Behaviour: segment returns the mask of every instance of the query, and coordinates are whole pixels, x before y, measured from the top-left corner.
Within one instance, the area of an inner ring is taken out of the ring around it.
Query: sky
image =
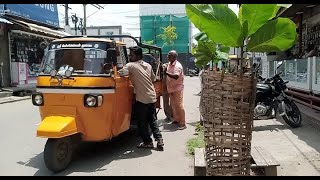
[[[122,25],[122,33],[129,33],[133,36],[140,36],[139,12],[139,4],[98,4],[105,8],[100,10],[95,7],[91,5],[87,5],[86,11],[87,17],[87,27],[94,26],[113,26]],[[83,18],[83,4],[69,4],[69,7],[72,8],[69,12],[69,24],[72,28],[74,25],[71,20],[71,15],[76,14],[78,17]],[[60,23],[59,23],[61,27],[64,27],[65,9],[61,4],[58,4],[58,8]],[[238,8],[236,4],[229,4],[228,6],[238,15]],[[199,32],[196,28],[192,28],[192,33],[193,35]]]

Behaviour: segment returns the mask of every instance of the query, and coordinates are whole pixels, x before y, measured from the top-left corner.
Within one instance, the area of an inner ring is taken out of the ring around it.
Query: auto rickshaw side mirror
[[[108,48],[107,51],[107,57],[106,62],[103,63],[112,63],[114,66],[117,65],[117,53],[115,48]]]

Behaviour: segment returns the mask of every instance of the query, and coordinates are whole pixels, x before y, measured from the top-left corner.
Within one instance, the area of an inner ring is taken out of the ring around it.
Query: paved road
[[[198,103],[199,105],[199,96],[193,96],[201,90],[198,77],[186,77],[185,88],[185,107],[187,116],[188,128],[183,131],[176,131],[172,125],[166,124],[161,126],[165,142],[165,151],[161,152],[152,150],[141,150],[136,148],[136,144],[141,141],[134,132],[127,133],[109,142],[86,144],[80,147],[74,161],[68,169],[56,175],[149,175],[193,175],[193,160],[191,156],[186,155],[186,141],[193,136],[195,122],[199,120]],[[0,145],[1,149],[0,158],[0,175],[25,175],[29,176],[36,175],[54,175],[45,166],[43,159],[43,149],[47,139],[36,138],[36,129],[40,119],[38,112],[38,108],[33,106],[30,100],[4,104],[0,104]],[[163,120],[164,114],[160,110],[158,118]]]
[[[199,120],[199,116],[198,107],[199,97],[193,95],[199,92],[200,88],[199,81],[197,77],[190,78],[186,77],[185,88],[185,107],[187,116],[188,128],[184,131],[175,131],[171,125],[165,124],[161,127],[164,137],[166,146],[164,152],[140,150],[135,147],[140,140],[134,132],[128,133],[109,142],[89,144],[86,144],[77,150],[77,155],[74,161],[68,169],[56,175],[70,175],[74,176],[83,175],[95,176],[96,175],[193,175],[193,159],[186,155],[186,141],[193,136],[194,130],[194,123]],[[4,104],[0,104],[0,145],[1,149],[0,158],[0,175],[55,175],[46,169],[43,160],[43,150],[46,140],[35,136],[37,125],[40,121],[38,109],[32,105],[30,100]],[[278,168],[278,175],[320,175],[320,133],[318,129],[306,123],[301,127],[296,129],[292,129],[281,120],[260,120],[254,122],[254,128],[252,146],[261,146],[267,150],[280,164]],[[159,120],[164,118],[162,110],[159,115]]]

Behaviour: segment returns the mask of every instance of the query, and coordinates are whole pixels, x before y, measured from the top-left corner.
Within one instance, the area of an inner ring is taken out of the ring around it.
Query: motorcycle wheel
[[[292,127],[292,128],[296,128],[301,126],[302,118],[301,113],[296,104],[293,102],[289,100],[286,100],[285,103],[285,109],[287,116],[285,115],[282,117],[286,123]]]

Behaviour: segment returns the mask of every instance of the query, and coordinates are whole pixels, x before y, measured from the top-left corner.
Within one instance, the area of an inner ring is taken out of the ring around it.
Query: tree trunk
[[[245,46],[241,46],[241,49],[240,54],[241,52],[240,57],[240,76],[242,79],[243,75],[243,47]]]

